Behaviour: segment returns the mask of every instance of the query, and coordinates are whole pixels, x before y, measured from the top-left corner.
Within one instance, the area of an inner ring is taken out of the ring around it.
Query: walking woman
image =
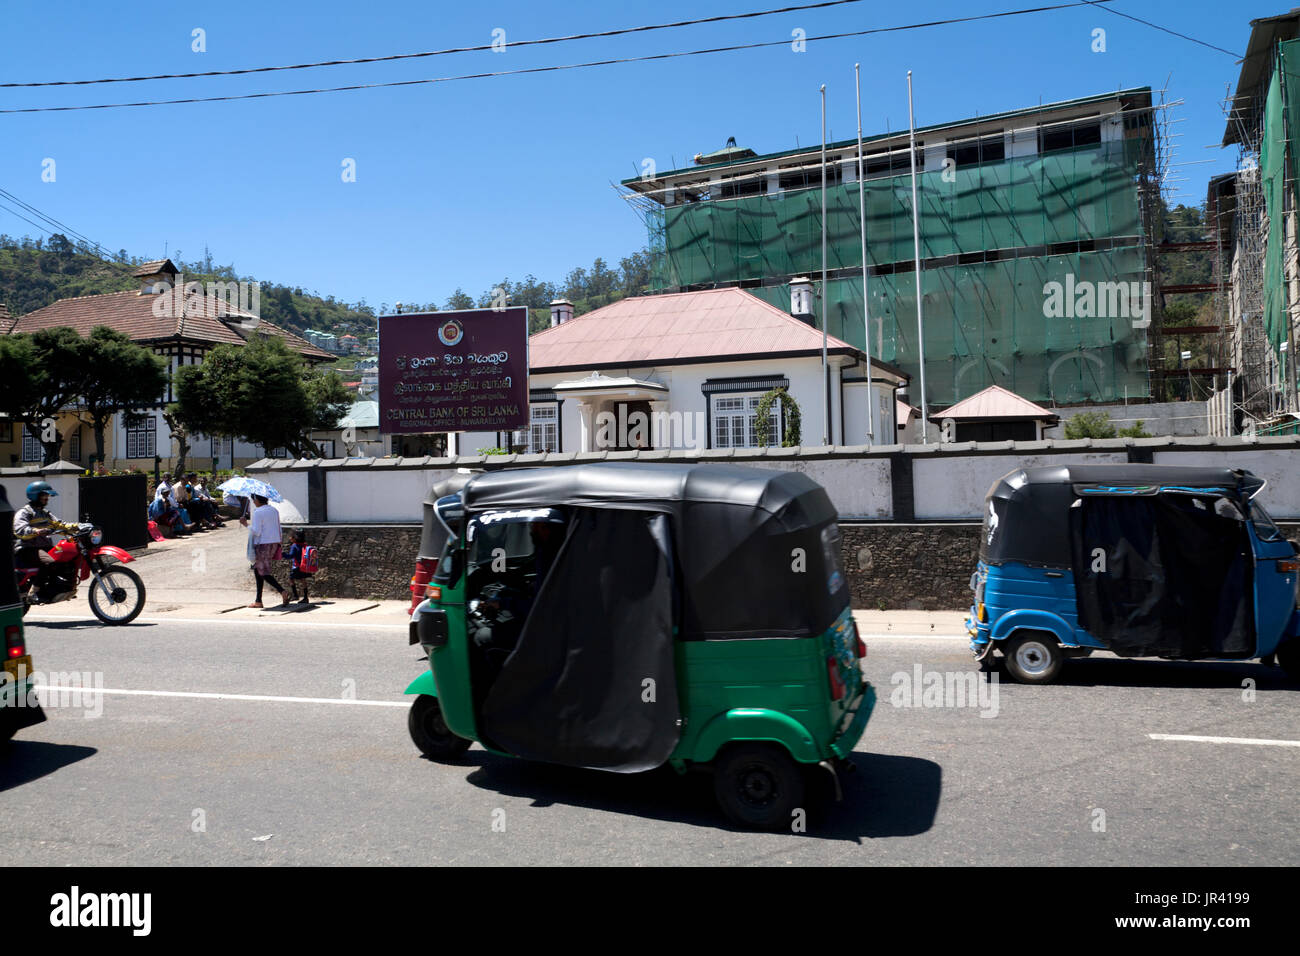
[[[252,563],[256,581],[256,598],[249,608],[262,608],[263,586],[267,582],[281,595],[281,606],[288,606],[290,598],[272,574],[273,563],[281,559],[282,534],[278,511],[270,505],[267,498],[259,495],[252,495],[253,508],[248,543],[248,557]],[[247,526],[250,521],[246,518],[241,518],[240,523]]]

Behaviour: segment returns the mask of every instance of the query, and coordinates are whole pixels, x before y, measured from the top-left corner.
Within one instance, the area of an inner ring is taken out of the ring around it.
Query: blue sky
[[[542,74],[307,96],[127,109],[0,115],[0,186],[114,251],[199,258],[205,249],[243,273],[356,302],[443,301],[458,285],[477,297],[502,277],[559,280],[600,255],[610,264],[645,245],[643,225],[611,186],[652,157],[661,171],[723,145],[729,135],[762,153],[820,141],[819,84],[826,83],[831,138],[855,135],[853,63],[862,62],[865,134],[907,125],[906,71],[914,70],[917,124],[937,123],[1126,87],[1169,85],[1180,162],[1213,161],[1179,167],[1176,201],[1200,203],[1208,176],[1233,168],[1236,152],[1217,149],[1225,126],[1220,102],[1239,74],[1236,59],[1092,6],[860,38],[810,42],[801,54],[788,46]],[[0,3],[0,83],[229,69],[420,51],[492,42],[494,29],[512,41],[786,6],[799,0],[668,0],[652,5],[585,2],[363,3],[358,2],[178,4]],[[811,36],[1045,5],[1045,0],[979,0],[972,2],[863,3],[636,35],[403,61],[251,75],[43,89],[0,89],[0,109],[204,96],[437,77],[790,38],[797,27]],[[1284,4],[1120,0],[1112,7],[1243,54],[1251,20],[1286,12]],[[0,233],[38,234],[0,208]],[[356,182],[342,182],[343,160],[356,160]],[[1106,30],[1106,52],[1091,51],[1097,27]],[[195,28],[205,31],[206,53],[191,50]],[[55,160],[55,182],[41,181],[45,159]]]

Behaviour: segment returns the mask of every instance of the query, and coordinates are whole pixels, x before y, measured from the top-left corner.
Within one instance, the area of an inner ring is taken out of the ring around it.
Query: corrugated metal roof
[[[712,290],[627,298],[533,335],[529,341],[530,367],[533,372],[598,367],[616,367],[657,364],[714,358],[724,361],[745,355],[803,353],[820,354],[823,333],[738,287]],[[856,353],[858,349],[831,335],[826,342],[830,351]]]
[[[357,428],[377,428],[379,424],[379,406],[377,401],[357,401],[349,409],[346,415],[339,421],[338,428],[352,427]]]
[[[999,386],[993,385],[945,409],[930,416],[931,422],[945,419],[964,420],[1052,419],[1057,417],[1054,413]]]

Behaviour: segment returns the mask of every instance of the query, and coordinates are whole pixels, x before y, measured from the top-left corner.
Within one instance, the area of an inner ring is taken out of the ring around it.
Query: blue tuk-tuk
[[[1292,678],[1300,678],[1300,545],[1288,540],[1257,499],[1266,482],[1248,471],[1222,468],[1119,464],[1041,467],[1015,470],[994,483],[986,499],[978,567],[970,582],[975,595],[966,623],[976,661],[989,670],[999,650],[1007,675],[1022,683],[1043,684],[1057,680],[1066,659],[1106,650],[1123,657],[1155,657],[1180,660],[1251,660],[1280,664]]]

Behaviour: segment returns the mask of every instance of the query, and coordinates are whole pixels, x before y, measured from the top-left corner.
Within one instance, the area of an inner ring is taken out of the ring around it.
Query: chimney
[[[811,281],[805,277],[798,277],[791,280],[790,285],[791,304],[790,311],[793,316],[811,326],[815,326],[813,307],[813,289]]]
[[[131,274],[142,282],[139,294],[144,295],[158,292],[157,285],[161,282],[166,282],[171,289],[175,284],[178,271],[168,258],[145,263]]]
[[[562,299],[558,299],[550,302],[551,314],[551,328],[560,325],[572,319],[573,317],[573,305],[568,300]]]

